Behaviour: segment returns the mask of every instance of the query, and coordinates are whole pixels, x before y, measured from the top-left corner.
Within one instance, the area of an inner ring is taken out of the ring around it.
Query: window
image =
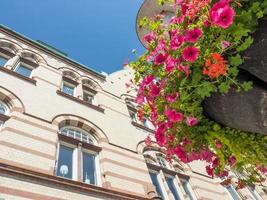
[[[168,168],[168,166],[167,162],[163,157],[159,156],[157,156],[157,160],[160,166],[164,168]]]
[[[250,192],[255,200],[262,200],[261,196],[259,194],[255,189],[255,185],[253,188],[253,186],[249,186],[247,187]]]
[[[74,96],[75,86],[69,83],[65,82],[63,82],[62,85],[61,91],[69,95]]]
[[[59,137],[60,142],[58,152],[58,157],[56,165],[56,176],[58,176],[66,178],[83,182],[88,184],[99,185],[100,175],[98,164],[98,153],[102,148],[95,146],[96,141],[91,135],[82,129],[74,127],[67,126],[62,128],[61,128],[60,132]]]
[[[9,119],[8,114],[9,116],[9,109],[7,105],[3,102],[0,100],[0,131],[2,127],[3,126],[5,121]]]
[[[171,191],[172,194],[175,200],[179,200],[182,198],[180,198],[177,190],[174,183],[174,178],[172,177],[167,177],[165,178],[170,191]]]
[[[24,64],[20,63],[16,68],[15,71],[19,74],[23,76],[28,77],[30,78],[32,70],[33,70],[31,67],[27,66]]]
[[[182,184],[182,186],[185,192],[188,196],[190,200],[194,200],[193,193],[190,185],[188,181],[189,180],[181,180]]]
[[[135,112],[131,110],[129,110],[130,117],[132,121],[137,123],[136,112]]]
[[[0,67],[3,67],[6,63],[8,60],[8,59],[1,55],[0,56]]]
[[[95,155],[89,153],[83,152],[82,155],[82,161],[83,165],[82,166],[82,170],[83,182],[90,184],[96,184],[96,178],[95,159]]]
[[[93,144],[95,143],[94,139],[90,136],[90,134],[85,131],[84,131],[81,129],[75,127],[71,127],[65,126],[67,127],[64,127],[60,129],[60,133],[67,136],[81,141],[86,143]]]
[[[7,115],[8,113],[8,109],[6,105],[1,101],[0,102],[0,114]]]
[[[73,149],[65,146],[61,144],[60,143],[59,151],[57,167],[57,170],[56,175],[59,176],[71,179],[73,179]]]
[[[227,190],[229,195],[230,195],[232,200],[240,200],[240,198],[237,192],[234,187],[230,184],[226,186],[225,185],[226,190]]]
[[[83,94],[83,100],[91,104],[94,104],[94,94],[90,93],[91,92],[84,91]]]
[[[158,174],[153,172],[149,172],[151,179],[152,182],[156,190],[158,197],[161,197],[163,200],[164,198],[161,186],[160,185],[158,178]]]

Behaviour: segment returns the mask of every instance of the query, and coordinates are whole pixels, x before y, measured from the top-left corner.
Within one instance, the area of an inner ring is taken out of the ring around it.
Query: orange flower
[[[205,67],[203,69],[203,75],[207,75],[212,79],[219,77],[221,75],[226,75],[227,73],[227,67],[226,65],[227,63],[222,56],[218,53],[212,53],[210,57],[206,60]]]

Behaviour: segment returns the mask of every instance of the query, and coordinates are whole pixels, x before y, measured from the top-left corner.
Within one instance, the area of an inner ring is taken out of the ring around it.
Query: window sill
[[[155,131],[140,124],[136,122],[133,121],[131,122],[133,126],[140,128],[151,133],[155,133]]]
[[[103,149],[101,147],[97,146],[87,143],[84,142],[70,137],[63,135],[60,133],[58,133],[58,136],[59,140],[67,143],[76,145],[76,147],[79,143],[80,144],[82,145],[80,146],[89,150],[91,150],[95,152],[99,152]]]
[[[3,122],[7,121],[10,117],[3,114],[0,114],[0,121],[4,121]]]
[[[96,110],[100,112],[104,113],[104,109],[99,106],[94,105],[80,99],[78,99],[78,98],[65,93],[59,90],[57,92],[58,96],[59,95],[70,99],[84,105]]]
[[[32,84],[36,85],[36,80],[32,79],[33,78],[26,77],[17,73],[14,71],[8,69],[4,67],[0,67],[0,71],[1,71],[16,77],[20,79],[28,82]]]
[[[158,171],[162,170],[163,173],[168,174],[172,176],[173,176],[177,175],[178,177],[183,179],[185,180],[189,180],[190,177],[189,176],[175,171],[165,168],[161,167],[161,166],[149,163],[146,163],[147,167],[152,170]]]

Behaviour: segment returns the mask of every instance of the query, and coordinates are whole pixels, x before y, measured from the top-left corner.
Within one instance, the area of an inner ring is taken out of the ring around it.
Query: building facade
[[[153,125],[147,120],[139,121],[136,115],[136,106],[134,102],[134,92],[128,92],[125,85],[133,75],[131,70],[126,68],[108,75],[98,73],[69,58],[63,53],[41,42],[34,41],[4,26],[0,26],[0,200],[62,200],[135,199],[164,199],[169,200],[185,199],[189,200],[204,199],[208,200],[255,199],[267,199],[266,190],[262,187],[253,187],[235,190],[234,183],[222,187],[221,180],[207,176],[205,170],[204,163],[196,162],[186,165],[179,162],[175,157],[171,163],[166,161],[164,150],[156,147],[147,148],[144,141],[148,134],[153,137]]]

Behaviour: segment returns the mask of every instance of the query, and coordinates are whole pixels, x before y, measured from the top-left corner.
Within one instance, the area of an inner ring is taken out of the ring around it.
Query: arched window
[[[9,108],[4,102],[0,100],[0,131],[4,123],[9,117],[8,118],[9,112]]]
[[[63,71],[63,75],[62,79],[61,90],[62,92],[69,95],[74,96],[76,95],[76,91],[75,91],[78,84],[77,80],[76,82],[77,77],[75,73],[70,71]]]
[[[88,79],[84,79],[83,81],[82,79],[83,95],[83,100],[87,102],[88,103],[92,104],[96,104],[95,95],[97,94],[96,87],[97,87],[95,83],[92,81]]]
[[[81,128],[76,127],[72,126],[62,126],[59,131],[59,141],[58,154],[56,166],[56,175],[62,177],[79,181],[89,184],[100,185],[100,180],[99,163],[98,154],[101,148],[97,146],[97,142],[95,138],[87,131]]]
[[[160,166],[164,168],[169,168],[168,162],[166,160],[162,155],[158,154],[157,156],[157,160]]]
[[[6,47],[1,46],[0,49],[0,67],[4,67],[7,62],[10,58],[14,57],[15,55],[12,51],[12,50]]]
[[[65,126],[60,129],[60,133],[67,136],[81,141],[87,143],[91,144],[95,144],[96,143],[95,140],[90,134],[83,130],[79,128],[69,126]]]

